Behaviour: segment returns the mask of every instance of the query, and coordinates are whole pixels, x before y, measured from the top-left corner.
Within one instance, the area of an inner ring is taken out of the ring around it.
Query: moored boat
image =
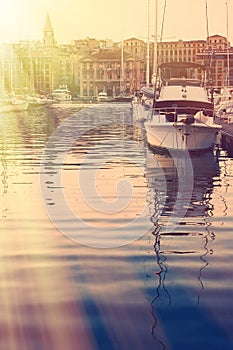
[[[121,102],[125,103],[130,102],[128,103],[132,102],[133,98],[132,96],[128,96],[118,95],[120,96],[113,97],[110,102],[118,102],[123,103]]]
[[[10,112],[23,111],[27,110],[28,108],[28,102],[24,100],[17,99],[11,98],[7,99],[4,99],[0,100],[0,113]]]
[[[106,92],[99,92],[97,99],[98,102],[108,102],[109,100],[109,98]]]
[[[153,105],[154,98],[156,98],[155,93],[155,91],[153,87],[143,87],[141,90],[141,101],[142,105],[144,105],[146,109],[151,109]]]
[[[59,88],[55,89],[51,94],[51,98],[55,100],[56,101],[63,101],[61,102],[67,101],[71,101],[72,97],[72,96],[69,89],[68,89],[67,85],[60,85]]]
[[[215,111],[216,111],[216,116],[218,119],[220,124],[224,123],[228,124],[232,124],[233,122],[233,100],[229,100],[221,104],[217,107]]]
[[[45,107],[50,102],[44,97],[43,97],[35,95],[28,95],[27,94],[26,99],[28,103],[28,108],[31,109],[36,109]]]
[[[184,150],[194,151],[205,150],[213,148],[215,142],[216,134],[220,131],[222,127],[214,122],[214,107],[212,102],[208,98],[207,89],[205,85],[205,67],[197,63],[185,62],[173,62],[161,64],[159,68],[161,85],[159,89],[159,96],[154,101],[153,108],[148,119],[145,124],[148,143],[153,147],[160,147],[179,151]],[[197,74],[200,79],[196,78]]]

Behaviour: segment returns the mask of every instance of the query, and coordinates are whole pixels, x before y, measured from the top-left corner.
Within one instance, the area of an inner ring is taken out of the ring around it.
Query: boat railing
[[[202,112],[207,114],[205,115],[209,115],[213,113],[213,108],[208,108],[202,107],[204,108],[198,108],[194,106],[195,107],[189,106],[184,106],[186,107],[180,106],[170,106],[166,107],[153,107],[153,111],[157,111],[160,113],[164,114],[173,112],[178,113],[176,112],[182,111],[182,113],[186,113],[187,110],[187,114],[193,111],[194,114],[199,111],[204,111]]]
[[[163,108],[158,107],[154,107],[153,110],[153,115],[165,115],[167,121],[169,122],[173,122],[178,120],[180,115],[181,116],[186,115],[188,119],[189,118],[193,118],[193,117],[196,113],[201,111],[204,116],[214,117],[214,110],[211,108],[200,108],[189,106],[184,107],[174,106],[173,107],[169,106],[170,107],[161,107]]]

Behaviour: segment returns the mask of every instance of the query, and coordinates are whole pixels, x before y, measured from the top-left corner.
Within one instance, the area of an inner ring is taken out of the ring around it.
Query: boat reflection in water
[[[176,157],[157,151],[148,150],[147,157],[147,176],[151,218],[155,226],[154,233],[155,238],[154,245],[156,261],[148,261],[147,274],[155,284],[150,289],[150,298],[153,318],[152,333],[155,338],[163,349],[185,349],[185,341],[188,349],[198,349],[198,344],[210,344],[208,333],[213,332],[214,328],[205,312],[201,310],[200,303],[201,297],[205,291],[205,283],[202,275],[209,264],[208,257],[214,253],[211,246],[215,236],[211,229],[210,217],[212,216],[213,207],[211,201],[214,186],[218,186],[219,176],[219,167],[217,159],[211,151],[200,155],[186,155]],[[203,325],[207,326],[205,334],[207,338],[203,341]],[[166,334],[165,338],[161,334]]]

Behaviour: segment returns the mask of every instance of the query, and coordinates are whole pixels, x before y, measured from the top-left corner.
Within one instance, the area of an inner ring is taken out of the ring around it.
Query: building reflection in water
[[[155,237],[154,245],[156,264],[152,273],[156,279],[154,293],[150,298],[153,318],[152,333],[162,348],[166,350],[166,344],[155,334],[159,334],[159,319],[165,310],[174,309],[174,315],[170,312],[170,317],[175,317],[176,312],[185,308],[189,311],[199,305],[201,296],[205,287],[202,277],[203,271],[209,265],[208,256],[214,253],[210,243],[216,238],[211,230],[211,222],[207,219],[213,215],[213,208],[211,200],[214,187],[219,185],[219,167],[218,160],[212,151],[199,155],[183,156],[179,154],[175,157],[157,150],[149,150],[147,152],[147,167],[146,174],[148,185],[148,200],[150,204],[150,212],[155,228],[153,233]],[[172,225],[175,218],[178,218],[176,226]],[[185,176],[186,184],[181,186]],[[183,319],[188,319],[186,314]]]

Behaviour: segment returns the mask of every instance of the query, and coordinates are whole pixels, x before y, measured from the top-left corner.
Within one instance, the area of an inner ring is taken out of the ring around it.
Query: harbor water
[[[1,205],[0,236],[0,350],[160,350],[195,350],[200,349],[233,350],[233,273],[233,160],[224,148],[195,155],[166,153],[148,148],[143,123],[135,120],[131,104],[104,103],[84,108],[71,108],[67,105],[0,115],[0,201]]]

